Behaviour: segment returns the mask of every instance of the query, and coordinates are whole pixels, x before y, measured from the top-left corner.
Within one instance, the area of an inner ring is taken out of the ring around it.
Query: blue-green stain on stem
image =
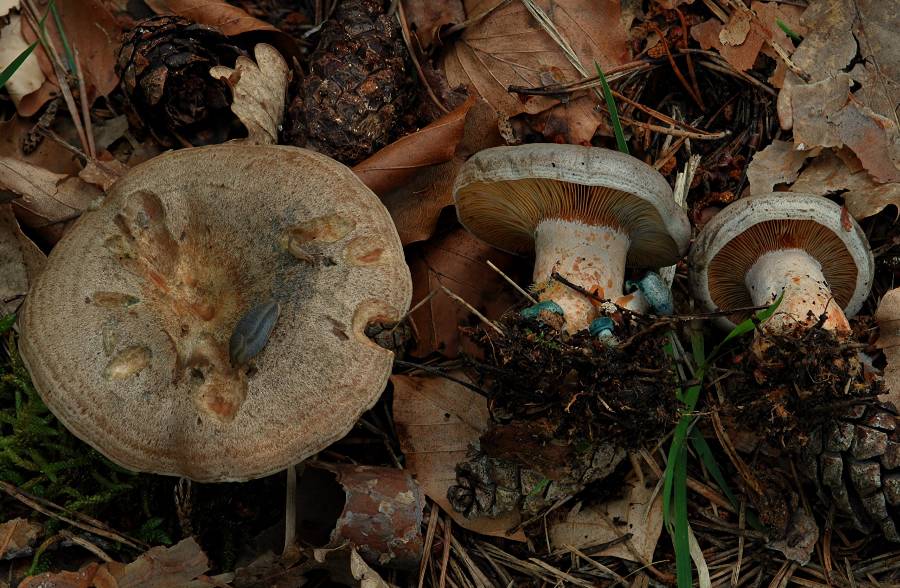
[[[612,92],[604,75],[598,63],[594,60],[594,64],[602,87],[604,96],[609,112],[616,139],[618,151],[629,155],[629,152],[617,111]]]

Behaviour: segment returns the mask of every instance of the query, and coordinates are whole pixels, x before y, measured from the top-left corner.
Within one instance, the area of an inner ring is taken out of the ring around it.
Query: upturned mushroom
[[[74,433],[115,462],[132,470],[184,476],[200,481],[238,481],[268,475],[300,461],[342,437],[381,394],[391,370],[393,354],[370,341],[363,332],[371,321],[394,321],[408,309],[412,286],[398,235],[386,208],[346,167],[322,155],[293,147],[222,145],[167,153],[134,168],[113,187],[100,209],[86,213],[57,245],[28,297],[21,318],[21,352],[41,396],[57,417]]]
[[[718,213],[700,232],[690,252],[690,282],[693,294],[709,312],[768,305],[784,293],[776,313],[765,323],[765,330],[774,334],[789,334],[820,323],[822,327],[843,336],[851,331],[846,317],[855,315],[870,292],[873,279],[874,261],[866,237],[859,225],[836,204],[821,196],[793,193],[773,193],[738,200]],[[749,315],[749,311],[721,317],[720,323],[728,329]]]
[[[522,146],[489,148],[476,154],[463,165],[455,181],[454,194],[459,220],[476,237],[501,250],[518,254],[536,253],[533,278],[541,301],[555,301],[564,312],[566,330],[571,333],[586,329],[599,312],[593,300],[550,277],[555,272],[598,297],[641,311],[640,305],[634,305],[635,294],[622,295],[626,266],[652,268],[675,264],[687,249],[691,227],[684,211],[675,203],[670,186],[657,171],[629,155],[606,149],[573,145],[535,144]]]

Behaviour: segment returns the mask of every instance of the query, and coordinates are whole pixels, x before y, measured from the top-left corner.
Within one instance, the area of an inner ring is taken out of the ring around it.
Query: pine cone
[[[800,452],[799,467],[804,476],[815,484],[819,497],[825,504],[834,505],[838,513],[849,520],[857,530],[867,533],[880,529],[888,541],[900,542],[900,432],[896,411],[892,406],[858,404],[851,407],[844,416],[814,430],[807,443]]]
[[[323,27],[319,44],[311,59],[310,72],[302,84],[303,100],[297,100],[289,107],[288,121],[297,118],[297,108],[303,108],[306,127],[306,145],[346,164],[356,163],[388,143],[400,117],[410,101],[411,85],[406,73],[405,50],[396,21],[385,14],[381,0],[345,0],[340,3],[333,16]]]
[[[125,34],[116,67],[126,99],[126,108],[131,126],[138,128],[147,128],[159,142],[167,147],[219,143],[229,138],[233,131],[241,127],[229,107],[232,99],[227,84],[210,76],[209,69],[216,65],[233,66],[241,51],[216,29],[174,16],[155,16],[140,21],[135,28]]]

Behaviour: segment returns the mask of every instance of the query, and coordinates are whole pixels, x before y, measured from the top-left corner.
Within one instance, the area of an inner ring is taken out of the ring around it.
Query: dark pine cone
[[[168,147],[219,143],[227,139],[232,131],[240,128],[236,118],[230,110],[231,95],[226,82],[212,78],[209,73],[210,68],[217,65],[233,66],[241,51],[216,29],[174,16],[155,16],[141,21],[125,35],[118,57],[117,68],[126,99],[126,105],[131,125],[137,128],[148,128],[158,141]]]
[[[389,142],[391,133],[410,100],[411,84],[406,72],[405,49],[395,20],[385,15],[381,0],[343,0],[322,30],[319,44],[311,59],[309,74],[302,83],[302,100],[296,100],[289,108],[288,124],[299,124],[299,110],[304,112],[307,146],[349,165],[358,162]],[[292,137],[291,143],[302,144],[303,138]]]

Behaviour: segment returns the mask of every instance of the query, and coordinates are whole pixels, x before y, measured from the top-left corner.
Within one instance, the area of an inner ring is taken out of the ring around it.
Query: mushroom
[[[408,309],[412,284],[397,232],[385,207],[346,167],[322,155],[293,147],[220,145],[166,153],[134,168],[114,186],[99,209],[86,213],[57,245],[27,299],[21,318],[21,354],[45,403],[70,430],[116,463],[133,470],[184,476],[199,481],[240,481],[268,475],[303,460],[345,435],[382,392],[392,368],[393,353],[374,344],[363,332],[369,322],[397,320]]]
[[[846,335],[850,330],[847,318],[857,312],[871,289],[875,262],[864,233],[857,223],[836,204],[821,196],[795,193],[773,193],[740,199],[715,215],[699,234],[689,256],[691,288],[695,297],[710,311],[716,311],[769,305],[783,292],[783,297],[776,312],[765,324],[766,331],[775,334],[787,334],[797,329],[804,329],[820,321],[822,327]],[[729,329],[749,315],[748,311],[720,318],[721,325]]]
[[[459,220],[476,237],[501,250],[519,254],[535,252],[534,278],[541,301],[554,300],[564,312],[566,330],[571,333],[586,329],[599,312],[590,298],[551,278],[553,271],[597,296],[627,307],[637,296],[622,292],[626,266],[654,268],[674,264],[688,248],[690,225],[685,213],[674,201],[671,188],[657,171],[629,155],[605,149],[572,145],[532,144],[523,146],[490,148],[477,153],[462,166],[455,182],[454,194]]]

